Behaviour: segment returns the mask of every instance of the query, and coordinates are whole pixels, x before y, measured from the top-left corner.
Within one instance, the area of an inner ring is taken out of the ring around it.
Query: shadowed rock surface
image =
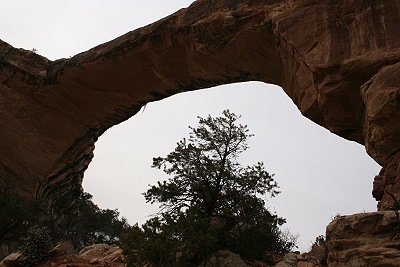
[[[51,61],[30,51],[15,48],[0,40],[0,178],[12,179],[18,189],[18,193],[26,197],[39,197],[51,202],[66,191],[81,186],[84,172],[93,157],[94,143],[104,131],[136,114],[143,105],[178,93],[242,81],[260,81],[280,85],[305,116],[339,136],[365,145],[367,152],[383,167],[381,173],[375,178],[373,196],[380,202],[379,209],[385,209],[392,205],[392,199],[385,192],[386,188],[400,196],[400,124],[399,120],[400,78],[400,2],[396,0],[369,1],[289,0],[274,1],[270,0],[243,1],[225,0],[214,1],[198,0],[189,7],[152,24],[128,33],[116,39],[70,58]]]
[[[396,267],[400,265],[400,225],[398,219],[394,211],[380,211],[382,212],[365,213],[339,217],[328,225],[326,232],[327,240],[326,245],[329,267],[353,267],[376,266]]]
[[[41,263],[38,264],[37,267],[126,267],[125,260],[122,249],[115,245],[97,244],[83,248],[78,254],[70,254],[66,253],[58,246],[54,247],[48,254]],[[20,252],[15,252],[0,261],[0,267],[20,267],[25,265],[23,263],[24,257]]]
[[[275,265],[275,267],[360,267],[373,266],[396,267],[400,266],[400,225],[397,216],[394,211],[378,211],[380,212],[363,213],[346,216],[341,216],[333,220],[326,228],[326,240],[323,245],[314,246],[310,252],[301,254],[297,253],[290,253],[286,255],[282,261]]]
[[[378,211],[380,212],[363,213],[346,216],[341,216],[332,221],[326,228],[326,240],[323,245],[314,246],[309,253],[289,253],[283,257],[282,261],[278,262],[274,267],[358,267],[373,266],[396,267],[400,266],[400,223],[394,211]],[[114,245],[97,244],[86,247],[76,255],[68,255],[58,247],[54,248],[45,260],[39,267],[55,266],[66,267],[70,266],[83,267],[93,266],[102,267],[121,267],[125,266],[124,258],[122,250]],[[244,267],[248,266],[259,267],[271,267],[271,265],[257,261],[247,263],[241,259],[239,255],[228,251],[219,251],[206,262],[198,267],[206,267],[220,266],[231,267]],[[17,252],[11,254],[0,262],[0,267],[9,267],[18,266],[24,256]],[[187,264],[177,263],[176,266],[187,266]]]

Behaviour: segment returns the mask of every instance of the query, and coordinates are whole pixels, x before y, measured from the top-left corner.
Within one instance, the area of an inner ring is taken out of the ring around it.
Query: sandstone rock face
[[[376,266],[395,267],[400,266],[400,224],[394,211],[382,211],[380,212],[358,214],[347,216],[343,216],[335,220],[328,225],[326,234],[327,240],[326,246],[328,258],[328,267],[355,267]]]
[[[20,252],[14,252],[6,257],[1,261],[0,262],[0,267],[16,267],[20,266],[21,258],[22,260],[23,256]]]
[[[274,267],[327,267],[325,259],[325,247],[321,247],[318,248],[322,250],[321,251],[323,255],[319,254],[316,255],[313,251],[306,253],[301,254],[298,252],[296,253],[292,252],[285,255],[283,260],[277,263]]]
[[[93,264],[96,263],[112,263],[116,266],[125,267],[125,260],[122,249],[115,245],[100,244],[96,244],[84,248],[79,252],[78,257],[86,260]]]
[[[399,109],[400,81],[400,4],[398,0],[369,1],[289,0],[218,0],[214,1],[198,0],[189,7],[150,25],[128,33],[116,39],[68,59],[50,61],[32,52],[14,48],[0,40],[0,177],[12,179],[21,195],[28,197],[38,196],[52,202],[65,191],[81,185],[84,172],[93,157],[94,143],[105,130],[131,117],[146,103],[164,98],[180,92],[201,89],[234,82],[255,80],[280,85],[305,116],[338,135],[365,145],[367,152],[384,168],[375,180],[374,197],[381,202],[379,208],[385,210],[392,202],[385,192],[387,188],[400,195],[400,137]]]
[[[347,216],[342,216],[334,220],[327,226],[326,233],[326,240],[324,244],[314,245],[310,252],[301,254],[295,253],[290,253],[286,255],[282,261],[275,265],[275,267],[363,267],[370,266],[376,267],[380,266],[389,267],[396,267],[400,266],[400,220],[394,211],[380,211],[378,212],[364,213]]]
[[[275,267],[296,267],[297,265],[297,254],[295,253],[289,253],[285,255],[283,260],[275,265]]]
[[[245,262],[239,255],[228,250],[223,250],[225,251],[219,251],[212,256],[209,261],[199,266],[200,267],[250,267]]]

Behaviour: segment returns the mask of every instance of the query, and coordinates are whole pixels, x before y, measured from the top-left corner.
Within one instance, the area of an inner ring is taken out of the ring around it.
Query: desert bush
[[[312,247],[317,246],[325,246],[325,241],[326,243],[325,237],[324,235],[320,235],[318,236],[317,236],[314,242],[313,241]]]
[[[58,242],[59,249],[63,254],[67,255],[71,255],[76,253],[77,252],[74,245],[71,241],[66,240],[62,240]]]
[[[26,267],[34,266],[41,262],[46,256],[48,251],[52,248],[53,244],[50,235],[50,233],[46,227],[40,227],[34,226],[28,230],[27,237],[22,239],[22,244],[19,248],[25,258],[22,264]]]
[[[55,210],[51,216],[50,220],[47,220],[46,224],[49,228],[54,239],[68,241],[74,246],[74,250],[78,251],[84,247],[89,245],[102,243],[109,244],[114,244],[118,242],[120,234],[129,226],[125,218],[120,219],[118,210],[102,209],[97,206],[92,200],[92,196],[88,193],[78,191],[64,194],[61,198],[59,198],[53,208]]]
[[[40,212],[40,205],[35,201],[24,199],[13,192],[14,186],[9,178],[0,183],[0,245],[12,244],[21,239],[25,235],[28,228],[37,222]]]

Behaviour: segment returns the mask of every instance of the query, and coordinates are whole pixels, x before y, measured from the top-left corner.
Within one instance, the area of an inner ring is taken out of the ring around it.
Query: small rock
[[[22,253],[18,252],[14,252],[16,253],[13,253],[4,258],[0,263],[0,267],[14,267],[19,266],[21,261],[22,261],[23,256]]]
[[[216,253],[211,257],[209,261],[199,266],[200,267],[249,267],[240,257],[239,255],[228,250],[224,250]]]
[[[298,262],[296,266],[297,267],[316,267],[313,263],[309,262],[308,262],[302,261],[304,262]]]
[[[109,250],[111,246],[106,244],[96,244],[84,248],[79,252],[78,256],[81,258],[85,259],[90,260],[94,258],[101,258],[104,256],[105,252]]]
[[[89,261],[90,264],[94,264],[99,263],[99,262],[98,258],[94,258]]]

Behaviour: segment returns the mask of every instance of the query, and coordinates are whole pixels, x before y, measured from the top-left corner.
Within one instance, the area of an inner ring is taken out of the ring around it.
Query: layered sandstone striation
[[[278,263],[275,267],[355,267],[376,266],[395,267],[400,266],[400,222],[397,214],[393,211],[378,211],[380,212],[363,213],[346,216],[341,216],[335,219],[327,226],[326,233],[326,240],[320,244],[314,244],[311,251],[300,255],[299,253],[290,253],[286,255],[282,261]]]
[[[376,266],[396,267],[400,265],[400,224],[399,219],[394,211],[382,211],[378,212],[357,214],[348,216],[343,216],[331,222],[327,227],[327,237],[326,246],[328,267],[353,267]]]
[[[70,58],[51,61],[30,51],[15,48],[0,40],[0,178],[12,180],[21,195],[28,197],[36,196],[52,201],[64,192],[81,186],[83,174],[93,156],[94,144],[104,131],[136,114],[143,105],[181,92],[207,88],[222,84],[254,80],[280,85],[305,116],[339,136],[365,145],[367,152],[384,168],[375,180],[373,196],[380,201],[380,209],[385,209],[393,203],[384,190],[389,189],[400,197],[400,124],[398,120],[400,113],[400,3],[396,0],[373,1],[285,0],[246,0],[242,1],[226,0],[211,1],[198,0],[190,6],[148,26],[130,32],[116,39]]]

